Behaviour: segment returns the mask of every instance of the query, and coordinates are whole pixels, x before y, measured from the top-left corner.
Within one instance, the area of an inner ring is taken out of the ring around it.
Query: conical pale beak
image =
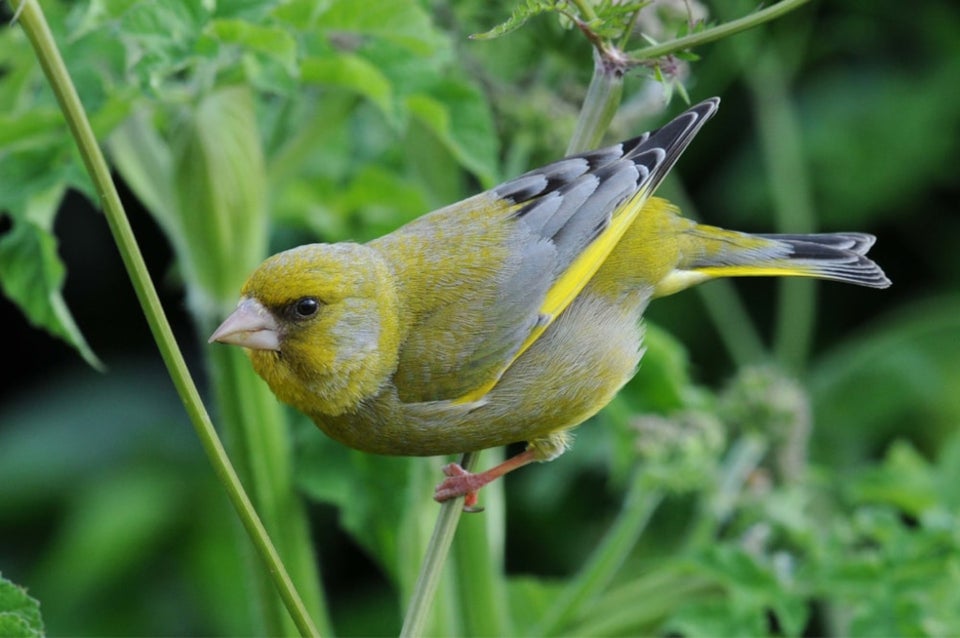
[[[279,327],[273,315],[260,303],[254,299],[243,298],[233,313],[227,317],[209,338],[208,343],[218,342],[228,344],[237,345],[255,350],[267,350],[280,351]]]

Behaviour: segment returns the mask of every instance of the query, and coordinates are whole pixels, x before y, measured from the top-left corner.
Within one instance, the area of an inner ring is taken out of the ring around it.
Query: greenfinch
[[[327,435],[353,448],[376,454],[425,456],[467,452],[524,441],[526,450],[492,469],[474,475],[451,463],[433,497],[440,501],[463,496],[472,507],[478,489],[506,472],[531,462],[553,460],[570,445],[569,431],[602,409],[636,372],[643,352],[641,317],[650,300],[719,276],[810,276],[883,289],[891,284],[879,267],[865,256],[875,237],[861,233],[750,235],[701,224],[682,217],[675,206],[651,195],[701,127],[718,110],[718,97],[692,107],[661,128],[622,143],[557,161],[462,201],[432,212],[370,243],[309,244],[274,255],[256,269],[244,285],[238,306],[209,339],[245,347],[256,371],[280,400],[307,414]]]

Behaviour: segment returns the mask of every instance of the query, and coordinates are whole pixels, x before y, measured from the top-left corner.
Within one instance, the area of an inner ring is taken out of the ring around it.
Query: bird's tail
[[[865,255],[876,240],[874,236],[863,233],[847,232],[812,234],[765,234],[751,235],[704,225],[695,225],[687,230],[683,263],[657,287],[657,296],[669,294],[699,282],[718,277],[757,276],[795,276],[819,278],[875,288],[886,288],[892,284],[879,266]]]

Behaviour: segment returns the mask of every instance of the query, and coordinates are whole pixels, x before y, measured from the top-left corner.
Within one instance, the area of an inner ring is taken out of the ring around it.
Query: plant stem
[[[626,495],[618,518],[578,574],[563,590],[532,633],[543,636],[567,633],[569,621],[582,613],[585,607],[598,597],[611,582],[642,534],[653,513],[664,497],[663,491],[652,487],[642,469],[636,471]]]
[[[600,145],[602,138],[618,108],[622,97],[623,79],[623,69],[607,60],[601,52],[594,50],[594,70],[584,103],[580,112],[575,130],[566,150],[568,156],[595,148]]]
[[[41,9],[35,0],[12,0],[13,7],[55,94],[101,201],[107,221],[160,353],[203,447],[251,539],[273,578],[276,586],[301,635],[319,635],[277,553],[241,484],[230,462],[205,409],[182,356],[151,280],[107,166],[77,93]]]
[[[413,594],[409,604],[400,636],[408,638],[417,638],[423,635],[444,566],[463,508],[463,497],[446,502],[441,506]],[[466,471],[472,471],[476,463],[477,453],[465,453],[462,458],[460,464]]]
[[[468,516],[461,520],[453,546],[453,555],[456,566],[456,579],[462,630],[465,635],[480,636],[510,636],[515,634],[509,613],[508,596],[504,574],[505,481],[499,480],[483,488],[483,516]],[[495,466],[504,460],[504,452],[502,448],[498,450],[489,450],[484,453],[484,466]]]
[[[209,361],[215,398],[228,447],[237,461],[238,470],[251,487],[254,502],[285,563],[290,568],[292,577],[312,618],[316,619],[323,633],[330,633],[331,628],[319,586],[316,557],[311,544],[308,523],[302,502],[294,488],[288,425],[281,405],[253,370],[245,354],[239,348],[212,348]],[[288,634],[295,628],[288,626],[289,618],[267,581],[258,588],[264,598],[259,602],[265,613],[266,633],[274,635]],[[267,575],[254,564],[252,578],[266,579]],[[215,328],[199,321],[201,334],[208,334]]]
[[[590,0],[571,0],[571,2],[576,8],[583,20],[588,22],[596,19],[597,17]]]
[[[714,27],[660,44],[647,47],[628,53],[632,63],[637,64],[647,60],[654,59],[707,44],[755,27],[779,17],[809,2],[809,0],[783,0],[771,6],[734,20],[720,24]]]

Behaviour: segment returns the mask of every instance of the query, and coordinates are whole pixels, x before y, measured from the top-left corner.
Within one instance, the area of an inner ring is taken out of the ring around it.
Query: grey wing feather
[[[618,206],[643,188],[650,194],[654,191],[702,126],[717,111],[720,98],[712,98],[693,107],[675,118],[661,128],[615,145],[563,159],[525,174],[494,189],[495,195],[522,205],[515,214],[536,236],[550,241],[557,249],[557,258],[553,274],[558,277],[585,248],[605,230]]]
[[[463,225],[457,243],[435,243],[430,250],[462,254],[475,248],[465,242],[480,241],[468,228],[478,232],[477,210],[468,203],[498,201],[508,203],[506,218],[487,222],[514,225],[503,237],[503,262],[479,285],[475,274],[463,273],[462,298],[450,298],[445,289],[443,302],[419,319],[420,329],[411,331],[410,361],[402,353],[396,379],[404,401],[454,399],[474,391],[502,373],[535,327],[553,319],[543,316],[540,310],[547,292],[579,256],[607,227],[619,206],[642,190],[651,195],[703,124],[715,113],[720,99],[712,98],[687,110],[660,129],[614,145],[554,162],[515,178],[469,201],[420,219],[434,225],[440,219],[451,228]],[[445,341],[435,346],[422,342],[426,337]],[[411,272],[399,276],[430,277],[429,273]],[[425,360],[426,351],[434,354]]]

